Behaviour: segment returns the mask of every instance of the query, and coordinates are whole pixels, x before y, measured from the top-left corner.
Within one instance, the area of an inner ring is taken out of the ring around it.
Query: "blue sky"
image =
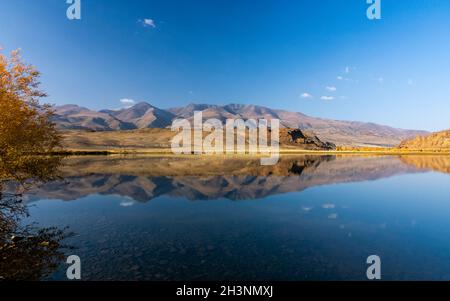
[[[74,103],[94,109],[121,107],[120,99],[145,101],[162,108],[185,105],[192,102],[219,104],[236,103],[255,104],[301,112],[314,116],[347,120],[370,121],[403,128],[437,130],[450,129],[450,0],[382,0],[382,20],[371,21],[366,18],[366,0],[291,0],[163,0],[82,0],[82,20],[70,22],[66,17],[66,0],[0,0],[0,43],[6,51],[20,47],[25,60],[34,64],[43,73],[42,86],[49,94],[48,102],[58,104]]]

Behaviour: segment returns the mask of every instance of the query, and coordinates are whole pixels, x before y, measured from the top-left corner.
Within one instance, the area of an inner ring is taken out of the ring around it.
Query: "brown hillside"
[[[419,136],[413,139],[403,141],[398,147],[402,149],[421,150],[450,150],[450,130],[439,132],[424,136]]]

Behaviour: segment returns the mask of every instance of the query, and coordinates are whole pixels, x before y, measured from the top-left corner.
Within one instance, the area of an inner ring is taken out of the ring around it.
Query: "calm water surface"
[[[375,254],[381,256],[383,280],[450,279],[450,159],[446,157],[366,157],[294,156],[283,158],[277,166],[261,167],[257,159],[229,159],[114,157],[68,158],[63,169],[63,180],[48,183],[31,191],[27,197],[31,215],[27,222],[36,222],[41,226],[69,227],[76,235],[66,240],[77,249],[70,252],[81,257],[83,280],[362,280],[366,278],[367,256]],[[65,279],[66,264],[62,265],[49,279]]]

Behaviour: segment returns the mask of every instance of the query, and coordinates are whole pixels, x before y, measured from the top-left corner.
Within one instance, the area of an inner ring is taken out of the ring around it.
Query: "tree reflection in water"
[[[29,280],[34,281],[42,279],[54,272],[65,260],[65,252],[73,248],[62,244],[63,240],[73,235],[68,229],[48,228],[41,228],[36,224],[25,225],[22,219],[29,216],[28,207],[24,202],[23,193],[31,187],[53,180],[57,177],[58,168],[61,162],[61,158],[57,157],[22,156],[18,158],[8,158],[0,155],[0,280]]]

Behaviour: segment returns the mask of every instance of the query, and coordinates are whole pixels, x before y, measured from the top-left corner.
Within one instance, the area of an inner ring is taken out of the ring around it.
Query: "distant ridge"
[[[118,110],[107,110],[95,111],[75,105],[58,106],[54,108],[56,115],[54,119],[60,129],[69,130],[110,131],[152,128],[164,128],[169,127],[174,119],[179,118],[193,119],[194,111],[201,111],[204,119],[215,118],[224,121],[229,118],[236,119],[279,119],[282,127],[305,130],[312,132],[323,141],[328,141],[337,145],[354,146],[379,146],[386,147],[398,145],[401,141],[428,134],[424,131],[398,129],[387,126],[370,123],[324,119],[313,117],[297,112],[273,109],[262,106],[253,105],[231,104],[223,106],[204,104],[190,104],[184,107],[172,108],[166,110],[155,107],[145,102],[141,102],[131,107]]]

